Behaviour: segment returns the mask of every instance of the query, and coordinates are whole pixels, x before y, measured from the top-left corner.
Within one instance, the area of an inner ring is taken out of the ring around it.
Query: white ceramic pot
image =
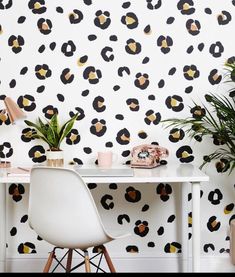
[[[64,152],[62,150],[58,151],[53,151],[47,150],[46,153],[47,161],[47,165],[49,166],[58,167],[62,167],[64,164]]]

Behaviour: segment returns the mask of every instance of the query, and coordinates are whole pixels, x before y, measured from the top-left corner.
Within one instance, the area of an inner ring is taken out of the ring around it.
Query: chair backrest
[[[80,175],[73,170],[64,168],[38,166],[31,169],[30,181],[29,204],[28,216],[30,225],[41,238],[50,243],[58,247],[87,249],[89,247],[102,244],[112,240],[106,233],[93,198],[87,186]]]

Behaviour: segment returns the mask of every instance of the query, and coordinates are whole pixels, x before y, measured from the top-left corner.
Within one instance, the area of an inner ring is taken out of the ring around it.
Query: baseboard
[[[131,257],[127,258],[119,257],[114,257],[113,262],[117,271],[122,273],[127,272],[131,273],[144,272],[154,273],[161,272],[182,272],[182,260],[178,257],[153,257]],[[46,259],[39,258],[35,258],[19,257],[21,258],[8,259],[6,264],[7,272],[41,272],[45,264]],[[201,272],[235,272],[235,266],[231,262],[229,256],[206,256],[201,258]],[[84,266],[75,271],[78,272],[84,272]],[[103,262],[103,268],[108,271],[108,270]],[[191,271],[191,258],[190,261],[190,265],[188,270]],[[78,263],[82,260],[76,259],[75,263],[76,262]],[[62,272],[61,268],[58,272]],[[94,268],[91,270],[94,271]]]

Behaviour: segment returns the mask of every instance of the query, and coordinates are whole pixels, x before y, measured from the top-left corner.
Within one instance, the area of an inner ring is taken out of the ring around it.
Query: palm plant
[[[216,162],[216,167],[218,172],[224,172],[230,169],[229,174],[235,167],[235,88],[229,89],[229,96],[223,95],[219,95],[210,93],[205,95],[205,99],[208,105],[199,105],[193,101],[194,107],[190,108],[191,116],[183,119],[175,118],[170,118],[162,121],[163,123],[167,123],[166,127],[173,127],[185,129],[185,133],[191,138],[193,138],[198,141],[202,141],[202,138],[207,136],[211,138],[214,144],[219,148],[208,155],[203,155],[203,161],[200,167],[201,168],[206,164],[214,160],[220,160]],[[235,61],[234,57],[226,61],[225,65],[226,75],[225,73],[226,82],[235,82]]]
[[[78,113],[76,114],[71,118],[67,121],[60,127],[58,120],[58,115],[56,112],[49,121],[47,119],[45,124],[38,116],[36,123],[26,120],[24,121],[28,126],[33,127],[36,131],[35,135],[33,132],[32,137],[32,138],[36,138],[45,141],[48,145],[51,151],[61,151],[60,147],[61,143],[71,130],[74,124],[74,123],[78,116]]]

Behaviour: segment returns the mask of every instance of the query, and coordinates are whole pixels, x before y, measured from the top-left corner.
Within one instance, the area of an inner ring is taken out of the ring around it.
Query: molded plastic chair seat
[[[100,216],[93,198],[87,186],[80,175],[72,169],[38,166],[31,169],[30,180],[29,205],[28,215],[29,224],[39,236],[49,243],[55,246],[48,259],[44,272],[48,272],[54,258],[56,259],[55,252],[56,248],[68,248],[68,256],[66,268],[66,272],[70,272],[82,264],[71,269],[73,249],[81,249],[84,253],[84,261],[87,272],[90,272],[90,262],[94,265],[90,260],[87,249],[91,247],[99,246],[100,255],[104,254],[109,268],[111,272],[116,272],[104,244],[113,240],[124,238],[130,234],[113,235],[108,233],[102,223]],[[99,265],[97,268],[100,269]]]

